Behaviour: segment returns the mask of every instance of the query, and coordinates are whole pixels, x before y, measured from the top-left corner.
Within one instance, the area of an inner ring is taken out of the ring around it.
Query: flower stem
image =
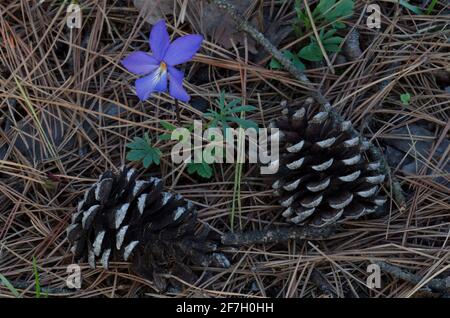
[[[177,119],[177,123],[179,124],[181,123],[180,114],[180,110],[179,103],[177,99],[175,99],[175,110]]]

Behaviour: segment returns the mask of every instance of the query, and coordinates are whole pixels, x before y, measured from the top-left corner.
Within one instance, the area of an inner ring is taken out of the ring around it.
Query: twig
[[[290,227],[270,228],[266,230],[259,231],[252,231],[232,233],[226,233],[221,237],[222,244],[230,246],[243,245],[255,244],[276,243],[285,242],[289,240],[323,240],[328,238],[333,232],[335,228],[329,227],[318,229],[310,227],[296,227]]]
[[[236,9],[235,7],[226,0],[209,0],[225,11],[233,18],[236,23],[238,28],[239,29],[247,33],[256,40],[256,42],[265,48],[275,59],[279,61],[282,66],[298,80],[311,89],[308,92],[323,108],[326,111],[335,119],[337,123],[344,121],[342,117],[332,108],[330,103],[319,90],[315,89],[307,76],[279,51],[265,36],[250,24],[246,20]],[[382,164],[379,171],[390,176],[392,181],[392,191],[394,200],[398,205],[401,208],[405,206],[405,198],[402,192],[400,184],[392,174],[390,169],[384,157],[374,145],[370,144],[369,152],[372,160],[378,161]],[[352,127],[352,133],[362,138],[361,134]]]
[[[402,269],[396,266],[388,264],[384,262],[376,262],[377,265],[379,265],[381,270],[385,272],[390,274],[395,277],[409,282],[418,285],[422,281],[423,277],[419,275],[413,274]],[[426,284],[424,286],[436,292],[442,293],[446,294],[450,292],[450,276],[445,279],[438,279],[436,278],[431,280]]]

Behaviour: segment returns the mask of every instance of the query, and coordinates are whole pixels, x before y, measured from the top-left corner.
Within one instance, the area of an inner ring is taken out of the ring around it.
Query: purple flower
[[[139,79],[135,82],[137,96],[143,101],[147,99],[154,92],[166,92],[168,80],[169,82],[169,94],[174,98],[184,102],[189,101],[190,97],[185,90],[182,85],[184,74],[174,66],[190,61],[200,48],[203,38],[201,35],[188,35],[180,37],[171,43],[164,20],[161,20],[152,27],[149,41],[153,55],[140,51],[132,53],[120,62],[129,71],[138,75],[147,75]]]

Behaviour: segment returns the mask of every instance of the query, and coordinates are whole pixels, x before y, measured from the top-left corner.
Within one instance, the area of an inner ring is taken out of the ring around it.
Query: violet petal
[[[160,61],[163,60],[170,43],[170,40],[164,19],[159,21],[153,27],[151,31],[149,40],[151,49],[155,58]]]
[[[121,61],[121,64],[129,71],[135,74],[142,75],[148,74],[153,71],[158,67],[158,61],[153,57],[146,53],[141,51],[138,51],[130,54]]]
[[[169,66],[168,69],[169,74],[170,78],[169,85],[169,92],[172,97],[184,102],[188,102],[190,100],[190,96],[188,95],[186,91],[183,87],[183,82],[184,74],[173,66]]]
[[[170,44],[164,57],[164,61],[169,65],[172,66],[176,65],[190,61],[200,48],[203,40],[203,37],[200,35],[187,35],[177,39]]]
[[[155,91],[155,88],[158,83],[157,79],[158,75],[158,70],[155,70],[155,71],[148,75],[137,80],[136,79],[135,85],[136,89],[136,93],[140,100],[143,101],[147,99],[151,94],[151,93]]]

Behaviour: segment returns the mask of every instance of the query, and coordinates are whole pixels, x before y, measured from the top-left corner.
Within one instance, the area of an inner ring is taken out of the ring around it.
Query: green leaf
[[[235,123],[239,124],[239,126],[245,129],[249,128],[253,128],[258,129],[258,124],[255,122],[254,121],[236,117],[227,117],[227,121],[235,122]]]
[[[253,111],[257,110],[257,108],[253,106],[245,105],[241,106],[239,106],[231,109],[228,113],[237,113],[242,112]]]
[[[227,108],[230,109],[234,108],[239,104],[240,104],[242,100],[240,98],[236,98],[238,99],[235,99],[228,103]]]
[[[352,0],[342,0],[337,3],[335,7],[326,13],[324,15],[325,20],[328,22],[335,22],[335,21],[340,19],[347,18],[353,15],[354,1]]]
[[[408,93],[403,93],[405,94],[401,94],[400,97],[401,102],[406,106],[408,106],[410,103],[411,99],[411,95]]]
[[[426,14],[429,15],[430,15],[434,8],[437,3],[437,0],[432,0],[432,1],[428,7],[426,11]]]
[[[160,123],[163,127],[164,128],[169,131],[172,132],[176,129],[177,129],[177,127],[166,121],[161,121]],[[163,134],[157,137],[159,138],[157,139],[162,140],[171,140],[171,134]]]
[[[295,11],[296,11],[298,20],[303,23],[303,25],[306,29],[310,29],[311,28],[311,24],[308,16],[306,12],[305,12],[301,9],[303,2],[302,0],[296,0],[294,5]]]
[[[422,10],[418,7],[411,4],[406,0],[399,0],[399,4],[416,14],[418,15],[422,15],[423,14]]]
[[[346,24],[342,22],[336,22],[332,24],[333,27],[337,29],[344,29],[346,26]]]
[[[161,151],[157,148],[156,148],[151,145],[151,141],[147,132],[143,138],[139,137],[135,137],[132,143],[128,144],[127,143],[127,147],[131,149],[127,154],[126,159],[132,161],[142,161],[144,167],[147,168],[153,163],[158,165],[160,162]],[[165,134],[166,138],[168,135],[170,140],[170,134]]]
[[[161,126],[167,130],[172,131],[174,131],[177,127],[168,122],[162,120],[161,123],[160,121]]]
[[[163,134],[159,136],[158,139],[162,141],[172,140],[171,139],[171,134]]]
[[[317,16],[320,15],[324,16],[332,6],[334,6],[336,2],[336,0],[320,0],[319,4],[316,7],[313,11],[313,16]]]
[[[196,172],[197,168],[195,163],[188,163],[187,166],[187,170],[188,174],[194,174]]]
[[[161,164],[160,163],[161,151],[158,149],[156,149],[156,151],[153,156],[153,162],[157,165]]]
[[[305,69],[305,65],[298,59],[297,55],[293,53],[289,50],[284,50],[286,51],[282,51],[282,53],[289,61],[293,63],[293,65],[299,69],[299,70],[304,71]],[[281,69],[282,67],[281,63],[275,59],[273,57],[269,66],[273,69]],[[273,64],[272,62],[273,60]]]
[[[127,160],[134,161],[138,161],[142,159],[146,156],[147,152],[144,150],[141,149],[137,150],[132,150],[127,153]]]
[[[219,111],[219,113],[211,109],[204,113],[204,117],[211,119],[208,127],[220,127],[224,129],[229,127],[229,122],[240,123],[247,126],[242,128],[250,127],[254,127],[258,125],[251,121],[238,121],[241,119],[232,116],[233,114],[242,113],[258,110],[253,106],[247,105],[243,105],[239,106],[243,99],[238,98],[234,99],[227,104],[225,102],[225,95],[223,91],[219,94],[219,100],[217,100]]]
[[[153,155],[152,153],[148,153],[148,155],[147,153],[142,161],[144,168],[148,168],[151,164],[153,161]]]
[[[146,141],[144,139],[139,137],[135,137],[133,142],[125,146],[131,149],[141,149],[146,143]]]
[[[205,163],[201,163],[198,169],[197,168],[197,173],[202,177],[208,179],[212,178],[213,170],[209,164]]]
[[[316,42],[313,42],[308,45],[304,47],[299,51],[298,55],[302,58],[309,61],[321,61],[323,58],[322,52],[319,46]]]
[[[187,164],[187,170],[188,174],[192,174],[191,175],[195,173],[200,176],[206,179],[210,179],[213,175],[213,171],[212,167],[208,164],[204,162],[198,163],[193,163],[193,162]]]
[[[5,287],[9,289],[12,294],[17,298],[21,297],[20,296],[20,294],[14,286],[10,283],[6,277],[1,274],[0,275],[0,280]]]
[[[271,69],[277,70],[282,68],[282,66],[280,62],[274,58],[273,57],[270,61],[269,66]]]
[[[294,55],[291,61],[295,67],[299,69],[300,71],[304,71],[306,69],[305,65],[301,62],[297,55]]]
[[[326,44],[328,45],[324,45],[325,50],[328,52],[333,52],[331,53],[339,52],[340,50],[340,46],[338,45],[330,44]]]
[[[336,36],[335,37],[331,37],[323,39],[321,39],[321,40],[325,47],[326,44],[333,44],[340,45],[342,43],[343,39],[342,37]]]
[[[337,31],[336,29],[332,29],[328,30],[324,35],[323,33],[323,37],[321,37],[322,42],[325,39],[331,38]]]

